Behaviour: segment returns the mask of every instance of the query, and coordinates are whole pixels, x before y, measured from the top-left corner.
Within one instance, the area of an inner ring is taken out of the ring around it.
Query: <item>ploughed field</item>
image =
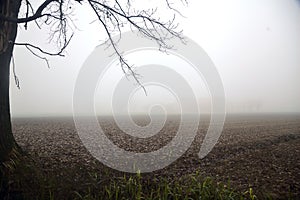
[[[151,173],[142,174],[142,176],[152,179],[162,178],[171,179],[198,172],[204,177],[210,177],[217,182],[228,184],[239,192],[247,191],[250,186],[258,197],[269,196],[275,198],[300,197],[300,115],[284,114],[262,114],[260,115],[231,115],[227,116],[222,134],[213,150],[203,159],[198,159],[198,153],[209,124],[209,117],[201,120],[197,134],[190,148],[178,159],[169,166]],[[14,118],[13,123],[13,131],[18,144],[33,158],[33,162],[49,177],[57,178],[60,182],[62,188],[69,184],[75,191],[89,184],[89,177],[96,175],[100,182],[121,176],[125,173],[111,169],[95,159],[83,145],[78,135],[72,118]],[[168,118],[165,125],[160,132],[150,138],[136,138],[122,132],[111,118],[105,117],[99,118],[100,125],[110,140],[119,147],[128,151],[143,152],[151,152],[159,149],[170,142],[175,135],[178,127],[178,117],[174,116]],[[135,122],[140,125],[145,125],[149,122],[148,118],[136,117]]]

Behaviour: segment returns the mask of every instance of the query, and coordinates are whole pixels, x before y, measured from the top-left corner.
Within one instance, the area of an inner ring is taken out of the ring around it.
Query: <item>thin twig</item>
[[[132,76],[137,84],[141,86],[146,94],[146,90],[140,81],[139,76],[135,71],[133,65],[129,64],[116,44],[121,40],[123,27],[126,26],[137,30],[143,36],[157,43],[159,50],[167,52],[165,51],[174,47],[168,43],[170,39],[177,38],[184,42],[181,30],[177,31],[179,25],[175,23],[175,13],[170,20],[164,21],[161,20],[157,13],[157,8],[141,10],[135,9],[132,3],[132,0],[128,0],[123,3],[119,0],[112,0],[110,1],[104,0],[45,0],[35,10],[29,0],[25,0],[26,12],[24,18],[12,18],[9,16],[0,15],[0,19],[16,23],[24,23],[25,29],[27,29],[29,22],[34,21],[40,29],[41,25],[47,25],[50,29],[49,42],[57,44],[58,52],[50,52],[38,46],[28,43],[21,43],[17,42],[13,45],[25,46],[32,54],[45,61],[50,68],[48,58],[41,55],[52,56],[64,56],[64,51],[69,44],[73,36],[74,30],[76,27],[71,17],[72,17],[71,2],[77,2],[81,4],[86,3],[90,6],[97,17],[97,21],[103,26],[108,38],[105,43],[107,47],[112,47],[117,57],[118,57],[121,68],[126,76]],[[182,15],[178,10],[173,7],[172,0],[161,0],[165,2],[168,8],[178,14]],[[113,39],[112,35],[116,33],[120,36],[116,39]],[[187,5],[187,0],[180,0],[182,3]]]
[[[16,68],[15,70],[16,67],[14,57],[12,54],[12,62],[13,68],[12,66],[13,74],[15,82],[17,88],[20,89],[20,84],[19,79],[16,73]]]
[[[44,54],[51,56],[62,56],[63,58],[64,54],[62,54],[67,46],[69,45],[69,43],[71,40],[73,36],[73,33],[70,37],[59,51],[54,53],[46,51],[47,50],[44,50],[37,46],[29,43],[14,43],[14,45],[24,46],[29,49],[30,49],[30,47],[39,51]]]

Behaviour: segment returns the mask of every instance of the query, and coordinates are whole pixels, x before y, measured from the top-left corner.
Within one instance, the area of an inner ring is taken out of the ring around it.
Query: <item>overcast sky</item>
[[[191,0],[187,7],[178,6],[185,18],[177,18],[184,34],[198,43],[207,53],[214,63],[218,70],[224,85],[226,97],[227,112],[300,112],[300,52],[300,5],[298,0],[230,0],[226,1],[208,0]],[[50,70],[43,61],[35,57],[24,48],[16,47],[14,54],[16,66],[16,72],[20,80],[21,90],[17,89],[11,77],[11,108],[12,116],[20,116],[61,115],[72,114],[72,104],[73,90],[76,78],[81,67],[88,56],[106,37],[101,26],[95,23],[90,24],[95,18],[90,9],[83,6],[78,6],[75,22],[81,31],[77,31],[67,51],[66,58],[50,58]],[[148,88],[151,94],[146,97],[139,90],[133,97],[130,107],[135,112],[146,112],[151,103],[173,106],[176,101],[174,97],[162,88],[152,86]],[[20,27],[17,42],[33,42],[47,48],[48,32],[36,29],[33,23],[26,32]],[[197,94],[198,101],[206,105],[210,102],[208,93]],[[96,104],[99,114],[106,114],[110,111]],[[192,83],[193,88],[202,87],[200,80]],[[162,7],[158,0],[154,6]]]

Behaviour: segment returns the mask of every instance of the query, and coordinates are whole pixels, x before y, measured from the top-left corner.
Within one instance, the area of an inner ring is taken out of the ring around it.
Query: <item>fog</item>
[[[229,1],[202,1],[191,1],[188,7],[180,8],[184,17],[179,17],[178,21],[186,36],[198,43],[207,53],[215,65],[223,82],[226,98],[226,113],[233,113],[300,112],[300,56],[300,5],[298,0],[249,0]],[[34,56],[24,48],[16,47],[14,53],[16,68],[16,73],[20,81],[20,90],[15,86],[13,75],[11,75],[11,111],[13,117],[36,116],[59,116],[72,115],[73,93],[76,79],[80,69],[89,55],[106,37],[101,26],[95,23],[91,24],[95,17],[88,8],[79,6],[75,13],[77,16],[75,21],[80,30],[76,31],[65,57],[55,58],[50,58],[50,68],[48,68],[44,61]],[[153,106],[160,105],[171,114],[181,113],[177,98],[165,88],[158,85],[146,85],[147,96],[141,87],[132,93],[128,106],[122,110],[116,110],[115,114],[122,114],[128,110],[134,114],[144,114],[149,112]],[[112,113],[110,97],[117,81],[124,75],[116,63],[99,84],[95,93],[95,110],[98,115],[107,115]],[[195,97],[201,112],[209,113],[211,109],[209,92],[205,86],[205,81],[194,75],[193,71],[189,71],[186,63],[169,59],[168,63],[154,63],[154,65],[165,64],[171,65],[178,69],[178,73],[185,77],[190,86],[195,92]],[[53,45],[47,44],[48,35],[47,30],[39,30],[32,24],[26,32],[20,25],[17,42],[32,42],[46,48],[55,49]],[[143,58],[143,54],[139,55],[132,55],[132,61],[141,62],[133,58]],[[141,78],[149,76],[156,76],[150,72],[149,74],[141,74]],[[160,61],[156,56],[153,52],[153,59]],[[130,83],[136,86],[133,80],[129,79]],[[158,109],[158,114],[163,110]],[[150,55],[145,53],[145,57]]]

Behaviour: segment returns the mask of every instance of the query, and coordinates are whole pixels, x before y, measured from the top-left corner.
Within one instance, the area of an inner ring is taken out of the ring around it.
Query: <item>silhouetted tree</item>
[[[112,35],[118,33],[121,40],[121,34],[124,27],[129,26],[133,29],[137,29],[141,35],[157,42],[158,46],[162,48],[170,48],[166,41],[172,37],[177,37],[182,39],[181,32],[177,30],[177,24],[174,23],[175,15],[177,11],[169,0],[162,0],[167,7],[174,12],[174,18],[165,22],[161,20],[157,13],[157,8],[139,10],[133,5],[131,0],[56,0],[45,0],[37,6],[33,6],[38,4],[32,0],[1,0],[0,3],[0,154],[1,170],[5,163],[10,161],[13,154],[18,148],[12,133],[9,97],[9,82],[10,68],[14,46],[17,45],[23,46],[36,56],[44,60],[48,64],[47,56],[63,56],[64,51],[70,42],[72,38],[76,26],[72,20],[72,12],[78,4],[89,6],[95,15],[96,19],[102,26],[108,37],[106,44],[113,48],[119,59],[122,69],[134,77],[138,83],[138,80],[131,66],[126,61],[117,45],[117,41],[113,40]],[[29,23],[34,23],[40,28],[45,25],[50,27],[51,42],[55,42],[58,47],[58,52],[50,52],[32,43],[16,43],[16,37],[19,25],[24,25],[26,31]],[[18,78],[13,74],[18,88],[19,84]],[[187,4],[184,0],[180,3]]]

